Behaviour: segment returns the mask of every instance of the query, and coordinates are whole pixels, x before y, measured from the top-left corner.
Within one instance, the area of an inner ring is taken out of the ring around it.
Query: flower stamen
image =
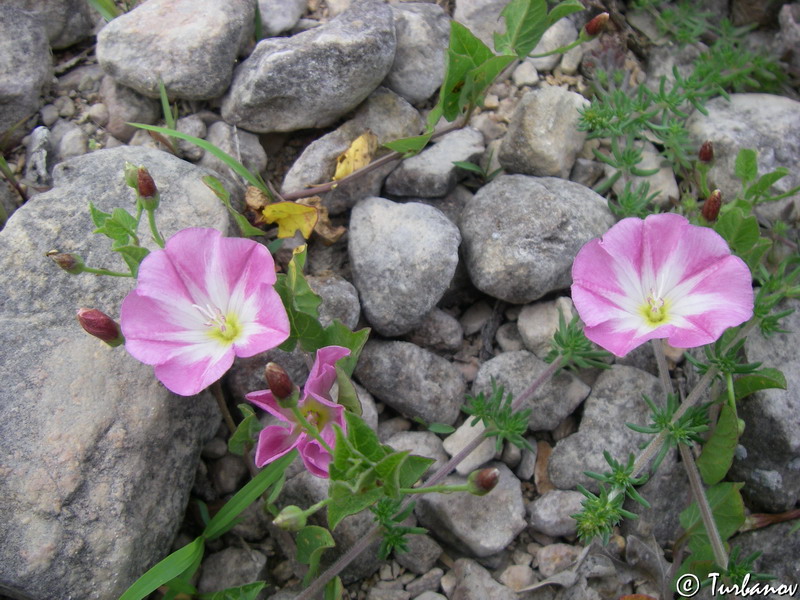
[[[657,326],[663,324],[667,319],[667,304],[665,300],[657,294],[655,290],[651,288],[650,292],[646,298],[646,303],[641,308],[641,312],[648,324],[652,326]]]

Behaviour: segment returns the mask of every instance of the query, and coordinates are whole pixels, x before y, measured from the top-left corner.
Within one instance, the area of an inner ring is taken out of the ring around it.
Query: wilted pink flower
[[[591,240],[579,251],[572,268],[572,300],[585,325],[585,334],[589,339],[618,356],[623,356],[646,341],[655,338],[667,338],[670,345],[680,348],[697,347],[717,340],[728,327],[740,324],[752,317],[754,296],[750,271],[741,259],[732,255],[725,240],[711,229],[692,225],[684,217],[674,214],[657,214],[644,219],[626,218],[615,225],[600,239]]]
[[[155,367],[155,376],[170,390],[181,395],[194,395],[221,377],[231,366],[235,356],[249,357],[277,346],[288,337],[289,327],[287,315],[280,298],[273,287],[276,277],[273,259],[264,245],[242,238],[227,238],[215,229],[189,228],[179,232],[168,240],[164,249],[151,252],[140,264],[137,287],[123,300],[119,322],[126,340],[126,349],[138,360]]]
[[[307,469],[314,475],[320,477],[328,477],[328,466],[332,458],[329,452],[316,440],[307,434],[290,408],[281,407],[270,390],[250,392],[246,397],[249,401],[288,424],[267,426],[260,433],[255,456],[255,464],[260,467],[277,459],[297,447]],[[308,422],[316,426],[322,439],[330,446],[334,445],[335,436],[333,423],[345,429],[344,407],[332,401],[329,391],[336,380],[335,362],[351,353],[349,349],[337,346],[330,346],[317,350],[316,358],[302,392],[297,407]]]

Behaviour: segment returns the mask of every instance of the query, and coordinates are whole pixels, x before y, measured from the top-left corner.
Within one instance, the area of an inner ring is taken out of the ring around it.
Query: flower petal
[[[287,314],[280,297],[273,287],[262,285],[258,293],[241,304],[242,337],[234,342],[235,354],[240,357],[249,357],[275,347],[279,345],[289,337],[290,327]]]
[[[282,420],[288,422],[294,422],[295,418],[290,409],[284,408],[279,405],[274,397],[273,393],[269,390],[262,390],[248,393],[244,396],[248,401],[265,411]]]
[[[214,348],[214,353],[199,346],[183,346],[168,360],[155,365],[155,375],[169,390],[177,394],[187,396],[195,395],[212,383],[218,380],[232,365],[234,358],[234,352],[229,348]]]
[[[278,425],[264,427],[260,433],[256,448],[255,459],[255,463],[257,467],[262,467],[286,454],[301,442],[303,435],[297,430],[288,428]]]
[[[332,459],[331,455],[320,445],[318,441],[309,438],[298,446],[301,457],[307,469],[311,474],[321,478],[329,478],[329,466]]]
[[[317,351],[314,363],[304,386],[304,394],[312,394],[320,400],[324,398],[330,400],[330,389],[336,380],[335,363],[340,359],[350,354],[350,349],[339,346],[329,346],[321,348]]]

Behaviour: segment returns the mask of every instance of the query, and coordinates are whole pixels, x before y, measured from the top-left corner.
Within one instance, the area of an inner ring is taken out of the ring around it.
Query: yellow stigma
[[[668,301],[658,296],[653,289],[647,297],[646,302],[640,307],[640,312],[648,324],[654,327],[665,324],[668,320],[668,311],[669,305]]]
[[[237,316],[234,312],[223,315],[222,311],[217,307],[192,305],[198,310],[208,319],[204,324],[208,328],[207,335],[212,338],[224,344],[229,345],[238,338],[241,333],[242,329]]]

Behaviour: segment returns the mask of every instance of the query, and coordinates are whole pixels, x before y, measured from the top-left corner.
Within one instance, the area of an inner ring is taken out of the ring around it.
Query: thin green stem
[[[653,348],[656,360],[659,376],[666,401],[667,397],[673,393],[673,389],[663,345],[663,339],[653,339],[651,344]]]
[[[469,484],[461,484],[459,485],[440,485],[428,486],[417,488],[399,488],[400,493],[407,494],[441,493],[467,492],[471,490]]]
[[[733,412],[734,416],[737,414],[736,407],[735,390],[733,380],[732,373],[729,372],[725,374],[729,408],[730,407]]]
[[[698,505],[701,517],[711,545],[717,565],[723,569],[728,569],[728,557],[725,549],[704,490],[701,477],[690,448],[683,444],[679,444],[679,449],[685,469],[688,475],[691,490],[694,498]]]
[[[228,408],[223,395],[220,382],[216,380],[210,387],[212,393],[217,403],[223,418],[231,436],[236,430],[236,425]]]
[[[153,239],[159,247],[164,248],[165,244],[164,240],[158,230],[155,219],[155,209],[147,209],[148,219],[149,224]]]
[[[127,273],[112,271],[106,269],[100,268],[95,268],[84,266],[82,272],[92,273],[92,274],[109,276],[118,277],[133,277],[133,274],[129,272]]]
[[[328,497],[313,505],[307,509],[302,512],[307,517],[308,517],[314,514],[318,511],[326,506],[333,501],[333,497]]]

